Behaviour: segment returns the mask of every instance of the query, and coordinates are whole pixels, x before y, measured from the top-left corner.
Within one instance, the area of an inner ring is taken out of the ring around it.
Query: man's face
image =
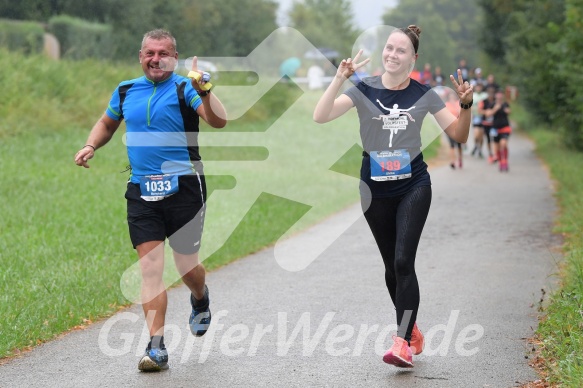
[[[139,53],[140,62],[145,76],[152,81],[156,82],[160,82],[168,78],[172,75],[178,55],[170,39],[164,39],[158,40],[150,38],[147,38]]]

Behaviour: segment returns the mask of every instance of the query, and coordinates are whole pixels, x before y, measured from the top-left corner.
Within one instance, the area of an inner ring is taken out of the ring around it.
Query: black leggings
[[[419,288],[414,266],[417,248],[430,207],[432,194],[431,186],[421,186],[413,189],[400,197],[377,198],[373,199],[368,209],[364,209],[366,201],[362,201],[363,211],[380,251],[385,267],[385,278],[386,284],[397,313],[398,336],[410,341],[412,329],[416,319],[420,299]]]
[[[486,137],[488,145],[489,144],[491,144],[491,140],[490,133],[491,126],[483,126],[484,134],[485,138]]]

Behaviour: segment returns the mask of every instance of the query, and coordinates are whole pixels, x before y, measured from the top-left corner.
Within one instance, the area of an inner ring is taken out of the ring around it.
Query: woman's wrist
[[[473,104],[473,100],[469,100],[471,101],[465,103],[461,101],[460,102],[460,106],[462,109],[462,111],[465,110],[469,111]]]

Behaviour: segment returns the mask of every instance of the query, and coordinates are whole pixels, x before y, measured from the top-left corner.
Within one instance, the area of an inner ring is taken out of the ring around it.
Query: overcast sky
[[[394,7],[399,0],[350,0],[353,8],[354,19],[358,26],[363,30],[383,23],[381,18],[387,8]],[[280,5],[278,15],[278,22],[280,26],[287,25],[288,19],[287,14],[293,3],[293,0],[276,0]]]

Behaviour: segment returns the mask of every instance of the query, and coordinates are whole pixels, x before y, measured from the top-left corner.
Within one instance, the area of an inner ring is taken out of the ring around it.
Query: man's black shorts
[[[143,243],[153,241],[163,241],[168,237],[169,243],[173,250],[181,254],[192,254],[198,252],[200,248],[206,208],[205,204],[206,198],[206,183],[203,175],[195,174],[179,176],[179,191],[172,195],[159,201],[146,201],[141,198],[140,185],[129,182],[125,196],[127,203],[127,215],[130,237],[134,248]]]

